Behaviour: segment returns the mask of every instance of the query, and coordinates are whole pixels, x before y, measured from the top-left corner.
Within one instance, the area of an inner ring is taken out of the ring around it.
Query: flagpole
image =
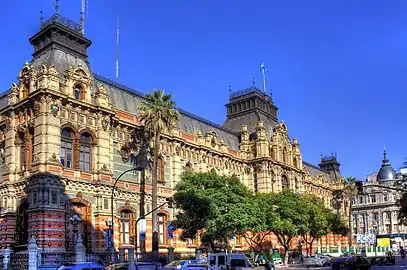
[[[265,95],[267,93],[266,84],[266,70],[264,64],[264,62],[262,62],[260,68],[262,74],[263,80],[263,89]]]
[[[119,16],[117,16],[117,21],[116,38],[116,81],[118,81],[119,75]]]
[[[83,19],[82,24],[82,34],[85,34],[85,0],[82,0],[81,3],[81,11]]]

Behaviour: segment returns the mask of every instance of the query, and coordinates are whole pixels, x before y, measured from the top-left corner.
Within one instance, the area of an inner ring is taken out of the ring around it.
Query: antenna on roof
[[[117,16],[117,21],[116,38],[116,81],[118,81],[119,75],[119,16]]]

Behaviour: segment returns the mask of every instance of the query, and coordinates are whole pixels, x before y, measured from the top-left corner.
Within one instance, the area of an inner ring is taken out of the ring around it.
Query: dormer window
[[[83,90],[82,86],[78,85],[75,85],[74,90],[74,95],[75,99],[82,100],[80,99],[84,99],[83,94],[84,91]]]

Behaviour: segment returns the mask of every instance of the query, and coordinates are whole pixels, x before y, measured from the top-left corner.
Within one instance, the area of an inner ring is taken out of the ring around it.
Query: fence
[[[24,252],[14,253],[10,253],[10,259],[9,264],[7,269],[12,270],[25,270],[29,268],[29,253],[25,251]]]
[[[58,251],[58,252],[42,252],[38,254],[38,261],[37,266],[43,268],[58,268],[63,265],[68,265],[73,263],[76,259],[76,253],[70,253]]]

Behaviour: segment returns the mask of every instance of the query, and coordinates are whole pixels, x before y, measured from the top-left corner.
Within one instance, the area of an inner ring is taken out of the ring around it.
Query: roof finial
[[[387,152],[385,147],[383,154],[383,159],[384,161],[387,160]]]
[[[232,93],[232,86],[230,84],[228,89],[230,94]]]
[[[41,8],[40,13],[40,28],[42,28],[42,25],[44,21],[42,20],[44,19],[43,15],[43,11]]]
[[[256,80],[254,76],[252,79],[252,84],[254,88],[256,85]]]
[[[59,0],[55,0],[55,13],[58,14],[59,14]]]

